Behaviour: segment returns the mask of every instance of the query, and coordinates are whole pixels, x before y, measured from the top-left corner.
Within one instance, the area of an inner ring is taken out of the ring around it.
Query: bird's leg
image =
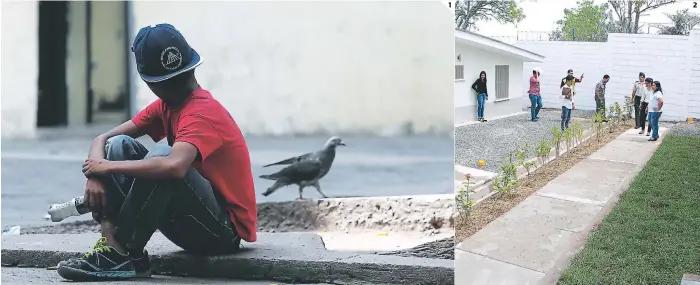
[[[299,190],[299,196],[298,200],[304,200],[304,199],[302,195],[303,189],[304,188],[303,186],[299,186],[298,192]]]
[[[317,180],[313,185],[313,186],[323,197],[324,198],[330,198],[327,196],[321,191],[320,184]]]

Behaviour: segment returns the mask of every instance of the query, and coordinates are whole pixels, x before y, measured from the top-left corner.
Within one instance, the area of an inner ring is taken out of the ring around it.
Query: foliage
[[[571,128],[574,135],[575,141],[575,145],[577,145],[583,142],[584,127],[583,126],[580,122],[576,121],[572,123]]]
[[[566,128],[562,134],[562,138],[566,144],[567,149],[567,153],[569,151],[572,146],[573,148],[573,132],[572,128]]]
[[[555,152],[555,158],[558,158],[560,150],[560,148],[562,140],[562,133],[559,128],[553,126],[552,131],[552,145],[554,146]]]
[[[600,141],[602,133],[603,128],[604,110],[595,113],[594,117],[592,119],[591,126],[594,130],[596,134],[596,137],[597,141]]]
[[[535,153],[540,162],[540,165],[544,165],[547,161],[549,158],[552,147],[548,139],[542,138],[535,147]]]
[[[608,118],[610,118],[610,122],[612,127],[609,130],[609,132],[613,133],[613,130],[617,124],[618,122],[616,118],[614,118],[615,111],[615,107],[614,105],[610,105],[608,109]]]
[[[607,28],[611,20],[611,15],[605,12],[609,9],[608,3],[603,3],[596,6],[592,0],[577,1],[577,7],[572,9],[563,9],[564,17],[556,22],[557,27],[550,35],[550,40],[555,41],[575,41],[598,42],[602,42],[607,40]]]
[[[622,108],[618,102],[615,102],[614,105],[614,111],[618,125],[624,120],[625,120],[623,117],[623,113]]]
[[[501,1],[459,1],[455,2],[455,28],[467,31],[474,31],[478,30],[475,24],[479,21],[486,21],[495,20],[502,24],[514,24],[516,25],[524,19],[525,15],[522,8],[520,8],[517,2],[513,0],[505,0]]]
[[[666,16],[671,20],[672,24],[670,25],[655,25],[659,30],[659,34],[668,35],[679,35],[688,36],[693,28],[700,25],[700,15],[693,13],[689,12],[689,9],[677,10],[674,14],[665,13]]]
[[[498,175],[494,179],[492,184],[492,188],[497,191],[500,195],[511,196],[520,184],[517,178],[517,166],[514,161],[514,153],[509,153],[507,158],[500,166],[500,170]]]
[[[532,149],[533,148],[526,144],[526,145],[520,148],[515,151],[515,156],[517,160],[517,165],[522,166],[526,169],[528,177],[530,174],[530,169],[534,166],[534,162],[530,161],[527,161],[532,150]]]
[[[625,96],[623,110],[626,119],[630,119],[634,118],[634,113],[633,115],[634,109],[634,99],[630,96]]]
[[[470,188],[473,184],[471,175],[467,174],[464,181],[462,182],[462,186],[459,191],[456,197],[457,206],[458,211],[460,215],[467,216],[471,213],[474,203],[469,196]]]
[[[624,33],[635,34],[640,32],[640,18],[655,9],[677,2],[676,0],[644,0],[642,1],[608,1],[611,8],[614,21],[608,28],[609,33]]]

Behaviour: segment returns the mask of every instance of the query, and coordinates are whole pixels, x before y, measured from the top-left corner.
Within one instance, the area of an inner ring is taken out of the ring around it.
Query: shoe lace
[[[86,259],[95,254],[96,253],[100,253],[110,251],[111,249],[107,244],[107,239],[106,237],[102,237],[97,240],[97,241],[93,249],[86,253],[82,256]]]

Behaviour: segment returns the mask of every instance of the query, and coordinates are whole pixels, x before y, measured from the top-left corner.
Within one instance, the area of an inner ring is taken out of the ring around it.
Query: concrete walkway
[[[570,259],[584,244],[591,229],[607,215],[621,194],[654,153],[661,141],[647,142],[648,137],[639,135],[637,130],[632,129],[627,131],[599,150],[544,186],[534,194],[469,238],[456,246],[455,263],[455,283],[463,285],[474,284],[508,285],[539,284],[555,284],[561,270],[567,267]],[[667,129],[661,128],[661,138]]]

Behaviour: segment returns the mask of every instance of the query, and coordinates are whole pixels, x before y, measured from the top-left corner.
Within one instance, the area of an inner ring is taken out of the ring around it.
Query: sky
[[[556,28],[555,22],[563,17],[563,10],[566,8],[575,8],[577,0],[523,0],[520,5],[523,9],[526,17],[517,27],[511,24],[504,25],[495,21],[478,23],[478,33],[494,37],[515,37],[519,31],[527,31],[533,34],[542,33],[547,33]],[[690,8],[690,11],[697,10],[696,13],[700,13],[700,8],[692,9],[693,1],[679,1],[679,2],[662,7],[652,11],[646,16],[642,17],[641,22],[662,23],[666,23],[670,22],[664,13],[672,13],[681,9]],[[593,0],[597,4],[605,2],[605,0]],[[651,32],[654,33],[653,27]]]

